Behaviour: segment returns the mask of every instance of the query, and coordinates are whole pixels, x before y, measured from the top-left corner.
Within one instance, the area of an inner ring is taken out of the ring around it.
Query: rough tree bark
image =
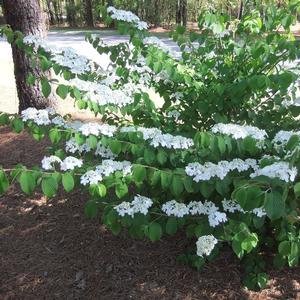
[[[187,0],[177,0],[176,3],[176,24],[186,26],[187,24]]]
[[[42,94],[40,87],[38,83],[30,87],[26,82],[29,73],[33,73],[36,77],[45,76],[38,67],[33,67],[30,58],[14,44],[12,44],[12,50],[14,66],[14,71],[19,101],[19,112],[29,107],[45,108],[53,104],[51,99],[46,99]],[[42,13],[39,0],[17,0],[13,1],[9,0],[4,0],[3,5],[6,21],[11,27],[14,30],[20,31],[26,35],[30,34],[39,35],[44,37],[46,34],[45,18]]]

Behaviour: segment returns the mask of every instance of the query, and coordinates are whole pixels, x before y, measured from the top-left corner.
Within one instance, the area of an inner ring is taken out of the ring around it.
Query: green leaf
[[[121,150],[122,152],[122,145],[118,140],[115,140],[111,141],[109,146],[112,152],[117,155],[120,154]]]
[[[98,214],[98,210],[99,210],[97,203],[94,201],[90,200],[86,202],[84,210],[85,211],[85,215],[89,218],[96,218]]]
[[[167,151],[165,151],[161,149],[158,152],[157,157],[157,161],[158,161],[160,165],[164,165],[167,161],[168,160],[168,156],[166,152]]]
[[[29,73],[29,74],[26,81],[29,86],[30,86],[34,85],[36,78],[32,73]]]
[[[172,179],[173,175],[169,172],[167,172],[161,171],[161,185],[163,189],[164,190],[168,190],[172,182]]]
[[[9,117],[7,113],[2,113],[0,116],[0,123],[1,127],[3,125],[8,125],[9,123]]]
[[[62,183],[64,188],[66,192],[69,192],[73,190],[75,185],[74,179],[72,174],[70,173],[65,173],[63,174],[62,175]]]
[[[142,182],[146,177],[147,171],[146,173],[146,168],[144,166],[140,165],[135,165],[133,168],[133,177],[136,182]]]
[[[183,180],[181,176],[175,175],[174,174],[172,181],[171,188],[171,192],[172,192],[174,196],[179,196],[184,190]]]
[[[124,183],[120,183],[116,185],[115,190],[117,197],[121,199],[123,197],[128,193],[128,188],[126,184]]]
[[[41,184],[43,194],[47,196],[48,197],[52,197],[56,194],[58,187],[58,186],[57,182],[54,177],[50,176],[48,177],[44,177],[42,180],[42,186]]]
[[[282,241],[278,246],[278,250],[279,254],[283,256],[284,257],[288,256],[290,254],[291,250],[291,242],[289,241]]]
[[[93,135],[90,135],[86,140],[87,144],[92,148],[90,149],[96,149],[98,141],[97,137]]]
[[[300,182],[299,182],[295,184],[294,187],[294,192],[297,197],[299,197],[300,195]]]
[[[23,171],[20,176],[19,179],[20,185],[23,192],[27,194],[31,194],[33,192],[36,185],[36,182],[34,177],[32,173],[27,171]]]
[[[174,235],[177,231],[178,226],[177,221],[178,220],[174,217],[169,217],[167,222],[166,225],[166,233],[170,235]]]
[[[69,91],[69,87],[65,85],[61,84],[57,87],[56,92],[62,99],[66,99],[67,96]]]
[[[241,206],[244,210],[251,210],[253,209],[261,206],[263,202],[263,198],[264,194],[262,190],[259,188],[255,186],[243,186],[233,193],[233,197]]]
[[[15,118],[12,122],[12,126],[15,132],[20,133],[24,128],[24,123],[21,119],[17,118]]]
[[[41,80],[42,92],[45,98],[46,98],[50,95],[51,91],[51,86],[48,80],[49,79],[43,78]]]
[[[148,148],[146,148],[144,152],[144,158],[146,163],[150,165],[154,163],[156,159],[156,157],[155,153],[152,149]]]
[[[9,182],[7,177],[4,171],[2,170],[0,170],[0,195],[5,193],[8,190],[9,186]]]
[[[149,225],[149,237],[151,241],[156,241],[160,239],[162,235],[162,229],[160,224],[156,222],[154,222]]]
[[[258,273],[257,276],[257,285],[258,285],[260,289],[264,289],[266,287],[268,280],[268,275],[266,273],[262,272],[260,273]]]
[[[218,136],[217,139],[218,148],[221,154],[221,155],[225,153],[226,149],[226,146],[224,138],[220,136]]]
[[[61,139],[61,132],[56,128],[52,128],[49,133],[49,137],[51,141],[53,144],[57,144]]]
[[[268,217],[272,220],[278,219],[284,215],[285,215],[285,203],[283,200],[282,196],[279,192],[275,191],[271,191],[273,192],[266,193],[265,198],[264,207],[266,211]]]

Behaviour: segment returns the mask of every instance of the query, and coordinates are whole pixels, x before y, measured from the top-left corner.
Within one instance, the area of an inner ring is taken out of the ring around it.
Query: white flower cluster
[[[259,176],[266,176],[270,178],[278,178],[286,182],[293,182],[295,179],[297,175],[297,168],[295,167],[290,167],[288,162],[280,161],[281,162],[276,162],[270,165],[257,169],[254,173],[250,174],[250,177],[253,178]]]
[[[60,48],[52,45],[38,36],[34,35],[29,35],[23,38],[24,44],[32,44],[37,49],[40,47],[52,55],[52,60],[58,64],[65,67],[69,68],[73,74],[82,74],[91,71],[91,64],[89,60],[84,56],[78,54],[75,49],[70,47]]]
[[[212,227],[216,227],[221,223],[227,222],[227,217],[224,212],[220,212],[213,202],[209,201],[201,202],[193,201],[188,204],[180,203],[175,200],[172,200],[167,202],[162,205],[162,210],[166,215],[180,218],[189,215],[199,215],[203,214],[208,216],[209,225]]]
[[[77,130],[83,134],[85,136],[94,135],[96,136],[103,135],[111,137],[114,135],[117,130],[117,127],[115,126],[110,125],[106,124],[100,124],[92,122],[88,122],[90,123],[83,123]]]
[[[78,54],[75,49],[69,47],[67,48],[61,48],[59,52],[55,53],[53,56],[53,61],[62,66],[69,68],[72,73],[78,75],[86,73],[91,71],[91,66],[90,62],[87,57]]]
[[[114,7],[111,6],[107,8],[107,12],[111,14],[111,18],[117,20],[126,22],[131,23],[138,29],[141,30],[147,30],[148,28],[148,27],[147,23],[140,20],[138,16],[129,11],[121,10],[119,10]]]
[[[249,159],[243,160],[237,158],[230,161],[221,161],[216,164],[209,162],[207,162],[203,165],[197,162],[188,164],[185,169],[187,175],[193,177],[193,180],[196,182],[209,180],[214,177],[217,177],[223,180],[227,174],[231,171],[236,170],[240,172],[246,171],[251,168],[255,170],[258,168],[257,161],[253,159]]]
[[[197,251],[197,255],[201,257],[204,255],[208,256],[211,253],[218,241],[213,235],[207,235],[199,237],[196,243]]]
[[[66,151],[71,153],[75,153],[77,152],[81,154],[82,153],[89,152],[91,150],[90,146],[86,143],[80,145],[77,143],[75,138],[72,138],[67,141],[66,142],[65,149]]]
[[[96,103],[101,106],[106,105],[116,105],[119,107],[123,107],[129,104],[133,103],[133,98],[126,93],[121,90],[112,90],[109,86],[89,81],[81,80],[77,78],[71,81],[70,83],[75,86],[81,91],[85,92],[83,99],[87,101],[89,100]]]
[[[144,214],[142,215],[147,215],[150,207],[152,206],[153,202],[151,199],[140,195],[137,195],[132,202],[123,202],[116,206],[114,208],[120,216],[124,217],[126,215],[133,217],[134,217],[134,214],[139,213]]]
[[[219,133],[229,135],[233,137],[235,139],[243,139],[249,136],[256,140],[261,141],[265,140],[267,138],[267,134],[266,131],[253,126],[245,126],[234,124],[228,124],[218,123],[211,128],[212,133]]]
[[[169,117],[175,119],[176,122],[180,117],[180,112],[176,110],[172,110],[168,112],[167,115]]]
[[[21,117],[23,121],[27,121],[30,120],[37,124],[38,125],[49,125],[51,122],[49,116],[49,115],[53,114],[53,111],[48,109],[41,109],[39,110],[33,107],[29,107],[21,112]]]
[[[278,151],[280,150],[284,150],[284,148],[288,142],[290,138],[294,135],[296,135],[300,137],[300,131],[288,131],[280,130],[275,136],[272,141],[273,144],[275,149]]]
[[[67,157],[63,160],[56,156],[51,156],[49,157],[44,157],[42,161],[42,168],[46,170],[53,170],[54,168],[53,164],[55,163],[59,163],[62,171],[73,170],[77,167],[81,167],[83,165],[83,161],[74,157],[70,156]]]
[[[81,145],[78,144],[75,138],[70,138],[66,143],[66,144],[65,148],[67,152],[74,153],[78,152],[80,154],[89,152],[92,150],[90,146],[86,143],[84,143]],[[95,151],[95,155],[100,156],[103,158],[113,159],[117,157],[110,149],[110,148],[104,146],[99,142],[98,141],[97,146]]]
[[[262,207],[256,208],[251,211],[245,211],[244,208],[243,210],[239,204],[232,200],[230,200],[224,199],[222,202],[223,208],[225,212],[229,212],[232,213],[236,212],[245,213],[252,213],[259,217],[262,217],[266,215],[266,212],[264,208]]]
[[[170,149],[187,149],[193,146],[194,144],[192,139],[177,135],[165,134],[162,133],[160,129],[154,128],[148,128],[138,127],[136,128],[132,126],[130,127],[122,127],[119,132],[141,132],[143,135],[144,140],[146,140],[150,141],[150,145],[151,145],[156,148],[160,146],[160,147],[164,147]]]
[[[102,181],[103,177],[108,176],[118,171],[122,172],[124,177],[130,174],[131,174],[131,163],[128,161],[116,161],[108,159],[107,160],[103,160],[101,165],[98,165],[95,170],[91,170],[82,175],[80,180],[82,185],[93,184],[97,184],[97,183]]]

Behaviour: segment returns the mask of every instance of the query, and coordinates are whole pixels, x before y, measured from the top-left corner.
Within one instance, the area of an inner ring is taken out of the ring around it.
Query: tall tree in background
[[[93,11],[93,7],[92,0],[85,0],[85,22],[87,26],[94,27]]]
[[[29,107],[44,108],[49,106],[49,100],[44,97],[38,84],[31,86],[27,85],[27,78],[30,72],[37,77],[44,76],[39,67],[33,67],[30,58],[14,44],[12,44],[12,50],[14,66],[14,71],[19,101],[19,112]],[[20,31],[26,35],[32,34],[44,37],[46,33],[45,19],[41,9],[39,0],[3,0],[4,16],[5,14],[6,21],[11,27],[14,30]]]
[[[185,26],[187,25],[187,0],[176,0],[176,24],[182,25]]]

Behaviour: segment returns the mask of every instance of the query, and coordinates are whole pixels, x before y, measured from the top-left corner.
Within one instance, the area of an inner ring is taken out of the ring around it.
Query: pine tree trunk
[[[38,83],[32,86],[27,85],[26,80],[29,73],[33,73],[36,77],[45,76],[38,67],[33,67],[30,58],[14,44],[12,44],[12,50],[14,66],[14,71],[18,95],[19,101],[19,112],[29,107],[44,108],[53,105],[55,99],[46,99],[42,94],[40,87]],[[39,0],[17,0],[13,1],[9,0],[4,0],[3,4],[6,21],[11,27],[14,30],[20,31],[26,35],[32,34],[44,37],[46,34],[45,18],[42,13]]]
[[[92,0],[85,0],[85,21],[86,25],[90,27],[94,27],[93,13],[92,6]]]

